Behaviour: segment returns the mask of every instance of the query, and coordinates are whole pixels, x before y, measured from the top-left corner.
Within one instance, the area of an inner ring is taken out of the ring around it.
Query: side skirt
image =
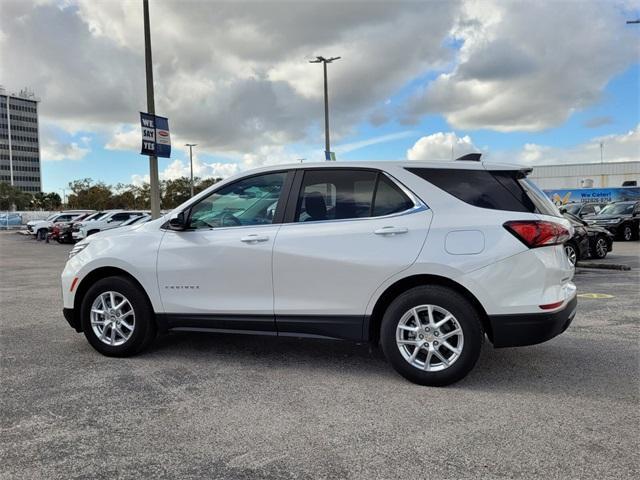
[[[161,332],[172,331],[190,331],[249,334],[298,337],[307,337],[362,341],[363,323],[367,317],[358,315],[280,315],[276,317],[272,315],[237,315],[215,314],[190,314],[166,313],[156,315],[158,328]]]

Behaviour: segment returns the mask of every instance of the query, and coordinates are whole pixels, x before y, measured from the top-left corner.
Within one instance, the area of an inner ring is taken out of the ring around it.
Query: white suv
[[[101,231],[112,229],[117,227],[131,219],[145,214],[146,212],[138,211],[112,210],[110,211],[105,211],[101,217],[93,219],[89,221],[80,223],[77,228],[77,231],[72,233],[72,238],[75,240],[80,240]]]
[[[35,236],[39,240],[44,240],[54,223],[60,223],[69,222],[83,215],[91,212],[91,210],[69,210],[53,214],[43,220],[34,220],[30,221],[26,224],[27,230],[30,234]]]
[[[70,325],[83,333],[94,348],[107,356],[132,356],[150,344],[157,331],[212,331],[285,336],[331,338],[379,343],[392,366],[409,380],[426,385],[445,385],[463,378],[476,364],[485,335],[497,347],[529,345],[545,341],[565,331],[576,312],[576,288],[572,282],[574,271],[562,245],[572,234],[571,225],[537,187],[525,178],[529,170],[514,166],[482,164],[478,162],[388,162],[326,163],[262,168],[215,184],[159,220],[93,235],[75,246],[62,274],[64,314]]]

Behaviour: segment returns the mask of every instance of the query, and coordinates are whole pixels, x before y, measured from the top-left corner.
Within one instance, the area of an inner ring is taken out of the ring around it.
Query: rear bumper
[[[494,348],[534,345],[544,342],[564,332],[568,327],[575,316],[577,308],[577,298],[575,295],[562,310],[550,313],[517,314],[503,315],[490,315],[489,319],[491,324]]]
[[[81,332],[82,330],[79,319],[77,315],[75,315],[75,310],[70,308],[63,308],[63,314],[65,318],[71,327],[77,332]]]

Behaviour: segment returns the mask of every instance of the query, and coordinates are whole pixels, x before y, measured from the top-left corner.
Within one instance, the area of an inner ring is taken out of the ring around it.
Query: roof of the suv
[[[266,170],[282,169],[317,168],[347,167],[360,168],[381,168],[390,167],[413,168],[452,169],[457,169],[480,170],[484,169],[491,170],[520,170],[525,171],[531,169],[531,167],[520,165],[470,161],[425,161],[403,160],[401,161],[369,161],[335,162],[331,161],[317,162],[309,162],[280,165],[273,165],[266,167],[262,167]]]

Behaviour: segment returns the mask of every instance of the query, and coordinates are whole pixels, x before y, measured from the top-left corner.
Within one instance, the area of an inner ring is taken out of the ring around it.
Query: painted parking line
[[[601,293],[585,293],[581,294],[576,295],[581,298],[596,299],[605,299],[614,298],[615,296],[613,295]]]

